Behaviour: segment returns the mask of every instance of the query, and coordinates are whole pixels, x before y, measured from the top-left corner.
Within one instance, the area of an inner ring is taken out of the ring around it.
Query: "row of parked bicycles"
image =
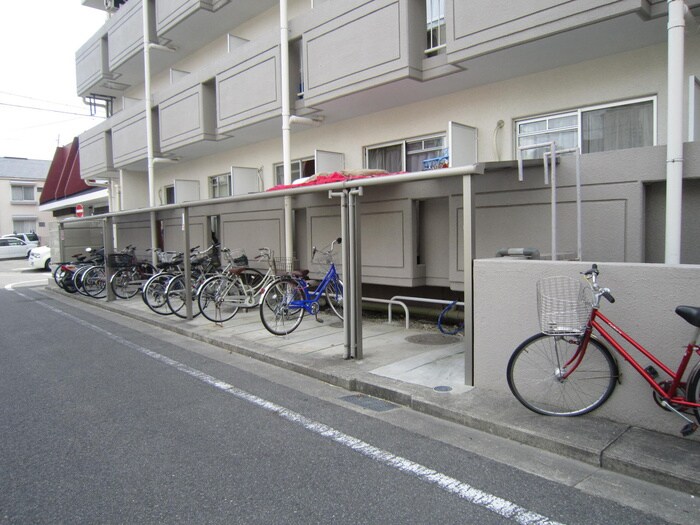
[[[155,314],[189,318],[188,300],[192,301],[191,316],[201,315],[213,323],[223,323],[233,318],[240,309],[249,310],[258,308],[262,324],[272,334],[285,335],[294,331],[300,324],[306,314],[314,315],[319,322],[318,314],[325,306],[338,318],[343,319],[343,285],[334,263],[333,252],[342,239],[338,238],[323,249],[313,248],[312,262],[325,272],[320,282],[309,279],[309,270],[291,270],[291,261],[276,257],[270,248],[260,248],[253,267],[244,252],[213,245],[201,252],[197,246],[189,253],[190,289],[188,294],[184,253],[156,250],[157,265],[136,258],[136,247],[130,245],[118,253],[108,254],[105,259],[104,249],[87,249],[85,254],[77,255],[72,262],[59,263],[53,270],[53,277],[57,285],[68,293],[78,293],[97,299],[107,298],[108,285],[116,298],[130,299],[140,294],[144,302]],[[107,267],[111,268],[111,277],[107,280]]]

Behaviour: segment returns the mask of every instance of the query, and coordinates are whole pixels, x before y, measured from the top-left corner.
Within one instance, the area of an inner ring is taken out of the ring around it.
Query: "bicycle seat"
[[[305,269],[301,270],[293,270],[291,273],[292,277],[306,279],[309,273],[309,269]]]
[[[681,317],[692,325],[696,327],[700,327],[700,307],[684,306],[678,306],[675,311]]]

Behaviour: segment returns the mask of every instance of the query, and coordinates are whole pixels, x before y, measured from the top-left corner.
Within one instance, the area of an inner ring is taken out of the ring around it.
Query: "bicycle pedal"
[[[649,365],[644,370],[654,379],[658,377],[658,372],[653,366]]]
[[[681,430],[681,432],[682,436],[686,437],[692,434],[697,430],[698,426],[696,423],[687,423]]]

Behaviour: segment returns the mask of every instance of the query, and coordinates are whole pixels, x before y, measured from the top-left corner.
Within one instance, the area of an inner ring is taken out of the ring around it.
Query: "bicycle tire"
[[[186,297],[185,280],[184,275],[177,275],[168,282],[166,289],[166,300],[168,307],[172,313],[178,317],[185,319],[187,318],[186,311]],[[197,301],[197,293],[193,290],[191,295],[193,306],[193,318],[198,316],[201,312],[198,308],[194,308],[195,301]]]
[[[106,297],[106,285],[105,268],[102,266],[93,266],[84,272],[82,279],[82,285],[84,290],[88,296],[98,299]]]
[[[85,296],[89,296],[87,292],[83,289],[83,277],[85,273],[92,265],[85,265],[80,267],[79,267],[73,272],[72,277],[73,286],[78,293]]]
[[[690,377],[688,381],[688,385],[687,398],[690,402],[700,403],[700,366],[696,366]],[[700,423],[700,408],[693,408],[692,410],[697,421]]]
[[[147,306],[154,312],[160,315],[171,315],[172,313],[168,306],[165,294],[168,282],[173,278],[173,275],[168,273],[161,273],[151,278],[144,287],[143,292],[143,298]]]
[[[73,272],[68,271],[64,271],[60,279],[60,287],[69,294],[73,294],[77,292],[77,290],[73,281]]]
[[[110,287],[115,295],[117,297],[121,299],[129,299],[135,296],[139,292],[140,286],[139,273],[133,268],[123,268],[116,271],[110,280]]]
[[[440,332],[446,335],[455,335],[459,333],[464,332],[464,322],[458,322],[453,328],[449,329],[446,328],[444,322],[445,318],[452,309],[456,307],[458,301],[453,301],[442,310],[438,318],[437,326]]]
[[[210,321],[217,323],[222,323],[229,320],[235,316],[239,309],[239,304],[244,293],[238,281],[233,279],[222,276],[214,276],[209,278],[202,284],[197,297],[197,301],[199,309],[203,316]]]
[[[512,393],[525,407],[538,414],[556,416],[576,416],[588,413],[601,406],[612,394],[619,376],[617,364],[608,348],[595,339],[591,338],[581,362],[576,369],[564,381],[559,378],[561,367],[570,360],[576,350],[579,338],[575,336],[553,336],[540,333],[533,336],[521,343],[512,354],[507,367],[507,382]]]
[[[299,307],[290,307],[291,301],[302,301],[306,299],[305,293],[297,281],[290,278],[282,278],[270,284],[263,296],[260,303],[260,315],[262,323],[269,332],[275,335],[287,335],[293,332],[300,324],[304,316],[305,310]]]
[[[333,313],[341,320],[343,320],[344,312],[344,290],[342,281],[338,278],[330,281],[324,290],[326,301]]]

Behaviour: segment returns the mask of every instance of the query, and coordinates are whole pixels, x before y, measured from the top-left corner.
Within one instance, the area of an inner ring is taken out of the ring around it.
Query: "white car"
[[[0,259],[27,258],[32,248],[32,246],[19,239],[14,237],[8,238],[0,238]]]
[[[49,246],[41,246],[31,249],[29,254],[28,261],[30,267],[34,269],[43,269],[48,270],[50,269],[51,255],[51,251]]]

